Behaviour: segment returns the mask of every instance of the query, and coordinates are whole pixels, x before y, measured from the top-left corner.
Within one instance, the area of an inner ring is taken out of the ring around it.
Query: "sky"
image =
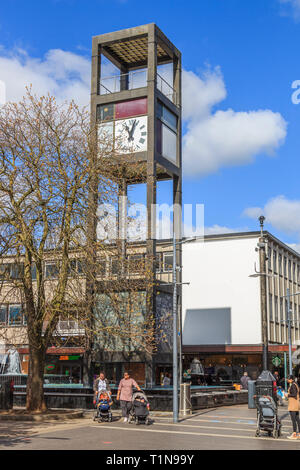
[[[6,100],[18,100],[24,94],[25,86],[31,84],[36,94],[52,93],[60,100],[73,99],[82,105],[89,103],[91,39],[94,35],[154,22],[182,53],[183,71],[183,204],[204,204],[204,220],[206,233],[259,230],[258,216],[264,214],[266,218],[265,228],[300,252],[300,196],[299,185],[300,161],[298,156],[300,145],[300,64],[298,52],[300,41],[300,0],[191,0],[184,2],[177,0],[153,0],[146,2],[135,0],[56,0],[33,1],[9,0],[2,3],[0,11],[0,104],[5,83]],[[171,182],[164,182],[158,186],[158,202],[171,203]],[[132,188],[132,200],[144,202],[145,188]]]

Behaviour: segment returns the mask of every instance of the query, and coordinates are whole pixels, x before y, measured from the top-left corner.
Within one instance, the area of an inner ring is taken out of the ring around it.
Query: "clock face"
[[[147,116],[138,117],[115,121],[115,143],[119,153],[128,153],[146,151],[147,149]]]

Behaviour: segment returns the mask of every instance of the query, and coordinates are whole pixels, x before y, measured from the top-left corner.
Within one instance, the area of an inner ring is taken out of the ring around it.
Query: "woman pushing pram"
[[[96,409],[94,416],[94,420],[98,419],[100,421],[112,421],[111,405],[113,404],[111,397],[111,391],[108,380],[105,377],[104,373],[102,371],[94,382],[93,391],[94,389],[94,400],[93,402]]]

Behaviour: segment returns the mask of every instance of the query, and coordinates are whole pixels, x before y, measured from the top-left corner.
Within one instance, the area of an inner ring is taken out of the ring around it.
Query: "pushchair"
[[[280,437],[281,433],[281,424],[280,420],[278,416],[277,406],[273,398],[269,396],[255,396],[257,409],[257,426],[255,436],[260,438],[261,432],[267,432],[269,436],[276,438]]]
[[[129,416],[128,422],[130,423],[135,422],[136,425],[140,424],[144,424],[148,425],[150,424],[149,415],[150,406],[146,394],[142,391],[133,393],[132,399],[132,405]]]
[[[99,391],[97,396],[96,405],[96,409],[94,415],[94,421],[98,420],[98,422],[104,422],[102,421],[111,422],[112,420],[112,413],[110,408],[112,403],[110,396],[107,392],[101,391]]]

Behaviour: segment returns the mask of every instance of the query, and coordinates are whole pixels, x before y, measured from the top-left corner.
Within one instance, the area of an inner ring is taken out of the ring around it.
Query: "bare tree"
[[[110,137],[91,127],[89,113],[84,109],[79,109],[73,101],[59,105],[52,96],[36,97],[29,88],[24,98],[18,103],[8,103],[0,109],[0,256],[1,299],[16,299],[24,305],[26,321],[26,333],[29,349],[29,365],[26,406],[28,411],[42,411],[46,409],[43,390],[44,367],[47,348],[55,342],[61,344],[58,328],[59,320],[72,317],[84,327],[85,334],[80,340],[90,347],[99,336],[116,344],[121,340],[124,348],[138,348],[153,351],[156,325],[152,315],[144,315],[143,296],[149,282],[154,282],[144,265],[135,279],[129,278],[123,254],[121,261],[123,268],[119,273],[105,280],[98,270],[98,260],[100,256],[108,258],[115,253],[119,256],[118,249],[96,237],[97,217],[97,207],[102,203],[117,203],[118,178],[129,177],[126,162],[115,171],[116,144],[113,149]],[[99,315],[99,305],[103,302],[110,305],[109,316]],[[1,328],[5,342],[14,342],[8,328]],[[140,172],[140,168],[130,167],[131,176]],[[21,339],[14,339],[17,344],[21,343]],[[12,275],[12,265],[17,273]]]
[[[70,251],[75,248],[79,249],[84,241],[82,229],[86,205],[86,188],[89,178],[89,155],[92,150],[90,144],[90,120],[87,112],[80,109],[72,102],[59,105],[52,96],[35,97],[29,89],[26,95],[20,103],[9,103],[0,109],[0,221],[2,252],[13,258],[16,263],[22,259],[21,291],[24,298],[29,349],[29,371],[27,387],[27,410],[44,410],[43,379],[45,354],[66,300]],[[56,260],[56,282],[49,283],[44,268],[45,259],[49,258],[49,251],[52,259]],[[34,266],[36,279],[33,283],[32,270]],[[9,231],[9,244],[4,234]]]

